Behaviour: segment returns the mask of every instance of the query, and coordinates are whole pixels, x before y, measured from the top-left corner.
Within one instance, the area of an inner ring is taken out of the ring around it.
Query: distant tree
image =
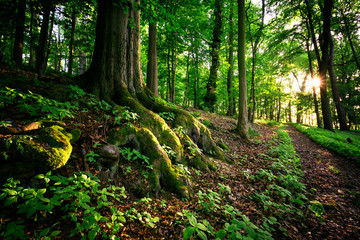
[[[18,65],[21,65],[22,63],[23,48],[24,42],[25,19],[26,4],[26,0],[19,0],[17,4],[17,17],[16,24],[15,37],[13,54],[12,58],[14,62]]]
[[[246,33],[245,27],[246,29],[245,22],[245,0],[238,0],[238,60],[239,82],[239,105],[237,129],[241,137],[247,140],[249,139],[248,124],[247,101],[247,89],[246,68],[245,56],[246,54],[246,38],[245,31]]]

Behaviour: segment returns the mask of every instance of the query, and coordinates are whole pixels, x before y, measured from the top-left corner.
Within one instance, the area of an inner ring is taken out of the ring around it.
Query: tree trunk
[[[196,108],[198,107],[197,94],[197,85],[199,76],[198,75],[198,55],[195,51],[195,53],[193,53],[193,59],[195,68],[194,71],[194,103],[193,107]]]
[[[45,59],[46,61],[45,65],[47,66],[48,59],[50,54],[50,48],[52,40],[52,34],[55,18],[55,8],[54,8],[51,16],[50,29],[49,28],[48,39],[47,50]]]
[[[44,75],[46,68],[47,61],[46,59],[46,55],[48,36],[49,25],[51,6],[52,5],[51,1],[43,1],[42,6],[43,16],[41,28],[39,41],[37,49],[36,58],[36,67],[38,75],[38,79],[44,77]]]
[[[171,66],[172,71],[171,84],[170,99],[172,103],[175,103],[176,99],[175,92],[176,71],[177,65],[177,33],[174,33],[174,44],[172,49]]]
[[[75,34],[77,18],[75,9],[72,10],[71,21],[71,30],[70,39],[69,52],[68,69],[68,74],[72,75],[73,71],[74,52],[75,44],[74,46],[75,38]]]
[[[221,40],[220,38],[222,33],[222,0],[215,0],[214,13],[215,16],[213,32],[213,37],[211,47],[211,55],[212,59],[209,78],[207,82],[206,89],[206,94],[204,100],[205,107],[209,108],[209,110],[213,112],[215,109],[215,105],[217,100],[216,91],[217,79],[218,75],[219,61],[219,52]]]
[[[113,0],[100,0],[98,4],[98,18],[97,22],[95,47],[92,62],[89,69],[85,75],[80,77],[82,85],[97,96],[111,103],[120,113],[124,110],[116,104],[129,107],[140,116],[138,122],[134,124],[127,124],[110,130],[107,141],[118,146],[130,146],[136,149],[149,158],[150,163],[154,166],[150,178],[150,185],[156,194],[162,185],[183,197],[189,197],[190,193],[189,181],[186,176],[180,174],[174,170],[174,163],[184,163],[184,149],[183,145],[189,142],[196,148],[200,147],[207,154],[212,153],[214,157],[225,160],[224,155],[212,140],[208,129],[198,121],[190,114],[180,109],[169,107],[158,101],[146,86],[142,78],[140,52],[140,14],[132,1],[120,2]],[[188,159],[188,164],[204,171],[209,171],[209,168],[213,168],[212,164],[199,150],[193,159]],[[156,112],[171,112],[175,114],[174,127],[182,126],[185,133],[176,134]],[[171,160],[163,148],[164,144],[176,152],[176,158]],[[134,4],[139,5],[139,1]]]
[[[190,77],[189,71],[190,57],[190,52],[188,52],[186,64],[186,74],[185,91],[184,96],[183,105],[187,106],[188,104],[188,92]]]
[[[338,86],[336,79],[336,77],[333,66],[334,48],[332,40],[330,35],[330,51],[331,53],[328,68],[330,79],[332,91],[333,99],[335,103],[336,108],[339,122],[340,126],[340,130],[344,131],[348,130],[346,119],[345,111],[344,110],[341,102],[340,97]]]
[[[156,23],[149,22],[149,34],[148,53],[147,74],[147,79],[146,84],[147,82],[147,87],[153,92],[156,97],[158,97],[158,75],[157,54],[157,30]]]
[[[30,25],[30,46],[30,54],[29,63],[29,67],[32,68],[34,64],[34,48],[35,50],[34,41],[34,31],[36,28],[34,30],[34,26],[38,25],[37,24],[38,15],[35,10],[34,2],[32,1],[30,1],[30,6],[29,6],[31,14]]]
[[[245,58],[246,50],[245,19],[245,0],[238,0],[238,59],[239,83],[239,113],[238,118],[237,129],[241,137],[247,140],[249,139],[248,126],[247,101],[247,88],[246,69],[246,65]]]
[[[85,73],[87,66],[87,55],[88,54],[84,53],[80,50],[79,53],[80,58],[79,63],[80,63],[79,66],[79,73],[80,75],[84,73]]]
[[[233,26],[233,16],[234,0],[231,0],[230,5],[229,27],[229,58],[228,56],[229,68],[227,78],[227,86],[228,100],[228,104],[227,115],[232,116],[236,114],[235,107],[234,91],[233,86],[233,48],[234,50],[233,43],[234,45],[233,37],[234,33]]]
[[[16,30],[15,31],[15,39],[13,53],[12,59],[17,65],[21,65],[22,63],[23,48],[24,42],[25,19],[26,4],[26,0],[19,0],[17,10]]]
[[[329,64],[329,56],[330,34],[331,13],[333,5],[332,0],[324,0],[323,17],[323,41],[321,49],[322,49],[322,55],[321,62],[319,65],[320,90],[322,110],[323,114],[324,127],[325,129],[333,131],[329,101],[327,94],[327,85],[326,74]]]
[[[320,127],[321,129],[322,125],[320,118],[319,109],[317,99],[315,86],[312,86],[314,103],[316,117],[317,121],[317,125],[319,129]],[[312,60],[311,55],[309,43],[307,38],[306,43],[307,51],[309,66],[310,75],[313,80],[314,76],[314,72],[312,64]],[[308,24],[308,20],[306,24],[308,34],[308,38],[312,37],[311,36],[310,31]]]
[[[288,116],[290,124],[292,121],[292,114],[291,105],[291,101],[290,99],[288,106],[289,111],[288,109],[289,113]]]
[[[351,32],[349,27],[349,23],[347,18],[343,12],[342,10],[341,13],[341,14],[344,21],[345,27],[345,34],[347,38],[350,45],[351,50],[354,58],[354,60],[358,69],[359,71],[360,69],[360,62],[359,62],[357,54],[354,47],[353,42],[351,38]]]

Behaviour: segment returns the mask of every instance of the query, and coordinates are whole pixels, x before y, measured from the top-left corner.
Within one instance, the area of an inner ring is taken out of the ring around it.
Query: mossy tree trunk
[[[140,57],[140,13],[134,8],[140,3],[131,1],[120,2],[113,0],[98,1],[98,18],[96,32],[96,40],[92,63],[89,69],[82,78],[83,85],[91,92],[114,105],[128,106],[141,117],[138,125],[131,127],[125,127],[112,130],[112,137],[107,141],[116,145],[131,145],[144,155],[149,157],[151,162],[154,166],[152,187],[156,192],[162,185],[184,197],[188,197],[191,192],[188,179],[176,171],[174,164],[179,163],[192,166],[207,171],[215,166],[199,150],[193,159],[184,160],[184,145],[189,143],[218,159],[225,159],[224,155],[211,138],[209,130],[191,115],[183,110],[167,106],[159,100],[155,96],[146,86],[142,77]],[[182,127],[184,133],[177,133],[171,129],[167,123],[156,113],[169,112],[174,114],[175,118],[172,124],[174,128]],[[164,144],[176,152],[176,157],[171,160],[163,148]]]

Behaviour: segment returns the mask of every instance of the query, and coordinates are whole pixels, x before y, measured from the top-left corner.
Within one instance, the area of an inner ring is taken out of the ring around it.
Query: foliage
[[[57,175],[53,175],[49,171],[46,175],[42,174],[38,175],[34,178],[38,180],[37,187],[25,187],[17,180],[10,178],[4,185],[1,191],[0,199],[5,207],[15,208],[15,214],[10,222],[1,226],[1,230],[5,239],[19,238],[24,239],[30,237],[25,232],[26,226],[24,221],[16,221],[17,217],[24,216],[29,221],[42,222],[49,221],[52,215],[60,211],[65,213],[63,218],[59,219],[46,229],[27,229],[30,235],[49,239],[61,233],[55,227],[63,221],[70,220],[73,224],[73,229],[68,237],[80,236],[84,237],[86,236],[90,239],[94,239],[98,235],[103,234],[102,229],[105,221],[110,230],[109,234],[119,232],[119,228],[125,220],[122,213],[118,212],[115,207],[111,207],[115,201],[120,203],[126,196],[124,187],[109,186],[105,188],[100,186],[99,179],[89,173],[87,174],[81,173],[69,178]],[[111,212],[111,220],[102,214],[107,211]]]
[[[324,147],[336,152],[341,155],[350,159],[353,159],[360,162],[360,136],[358,133],[350,131],[340,131],[336,130],[333,132],[326,130],[309,126],[302,125],[296,124],[296,128],[300,131],[308,135],[311,139],[315,141]]]

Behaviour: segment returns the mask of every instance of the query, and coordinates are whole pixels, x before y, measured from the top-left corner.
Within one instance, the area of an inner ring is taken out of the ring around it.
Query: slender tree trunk
[[[320,129],[322,126],[322,125],[320,117],[318,104],[317,99],[315,86],[312,86],[315,111],[317,121],[317,125]],[[314,77],[314,73],[313,68],[311,55],[309,43],[307,38],[306,43],[307,51],[309,66],[310,75],[313,80]],[[309,31],[308,21],[306,24],[308,35],[309,39],[310,37],[310,29]]]
[[[246,67],[245,56],[246,52],[246,44],[245,13],[245,0],[238,0],[238,60],[239,82],[239,113],[238,118],[237,129],[241,137],[247,140],[249,139],[248,126],[247,101],[247,90]]]
[[[228,102],[228,106],[227,115],[231,116],[235,115],[236,111],[235,110],[235,103],[233,87],[233,42],[234,44],[233,37],[234,33],[233,26],[233,16],[234,0],[231,0],[230,5],[229,27],[229,58],[228,56],[229,68],[227,78],[227,84]]]
[[[291,124],[292,120],[292,112],[291,107],[292,109],[291,101],[290,99],[288,106],[289,112],[288,119],[289,117],[289,121]]]
[[[37,50],[36,59],[36,67],[38,75],[38,79],[44,77],[44,75],[46,68],[47,61],[46,58],[47,43],[48,39],[48,34],[50,17],[51,5],[52,5],[51,1],[44,1],[42,5],[43,12],[42,27],[41,25],[40,37]]]
[[[321,62],[319,66],[320,87],[321,101],[323,115],[324,127],[325,129],[333,131],[330,108],[327,90],[327,85],[326,74],[329,64],[329,53],[330,37],[330,33],[331,13],[333,5],[333,0],[324,0],[323,17],[323,43],[321,48],[322,50],[322,55]]]
[[[79,73],[80,75],[86,72],[87,64],[87,54],[83,52],[80,50],[79,52],[80,60]]]
[[[158,75],[157,54],[157,30],[156,23],[149,22],[149,34],[148,53],[147,74],[147,87],[153,92],[156,97],[158,97]]]
[[[19,0],[17,10],[16,30],[15,31],[15,39],[13,53],[12,59],[17,65],[21,65],[22,63],[23,48],[24,42],[25,19],[26,4],[26,0]]]
[[[51,18],[50,27],[48,35],[48,39],[47,48],[46,56],[45,61],[46,59],[46,64],[47,66],[47,62],[50,54],[50,48],[52,40],[52,34],[55,18],[55,10],[54,8],[51,16]]]
[[[172,90],[171,83],[171,72],[170,61],[171,47],[169,47],[167,57],[168,75],[166,89],[166,100],[169,102],[171,98],[170,95],[171,97],[171,88]]]
[[[176,99],[175,92],[175,85],[176,77],[177,59],[177,33],[174,33],[174,43],[172,51],[172,58],[171,56],[172,62],[171,66],[172,68],[171,86],[171,93],[170,95],[171,99],[170,99],[172,103],[175,103]]]
[[[198,75],[198,55],[196,51],[194,54],[193,52],[193,59],[195,67],[194,72],[194,103],[193,107],[196,108],[198,107],[197,96],[197,85],[199,76]]]
[[[340,126],[340,130],[344,131],[348,130],[346,119],[345,111],[344,110],[341,102],[340,97],[338,86],[336,79],[336,77],[333,66],[334,48],[332,40],[330,35],[330,53],[331,51],[330,59],[328,67],[328,71],[329,73],[332,91],[333,99],[335,103],[336,108],[339,122]]]
[[[29,67],[32,68],[34,64],[34,48],[35,50],[34,43],[34,24],[35,26],[38,24],[36,24],[38,16],[38,15],[35,10],[34,2],[32,1],[30,1],[30,6],[29,6],[31,14],[30,25],[30,34],[30,54],[29,63]]]
[[[221,41],[220,37],[222,33],[222,0],[215,0],[214,13],[215,16],[213,32],[213,37],[211,47],[211,55],[212,59],[211,64],[209,78],[207,82],[206,89],[206,94],[204,98],[205,106],[211,110],[209,111],[215,111],[215,105],[217,100],[216,91],[217,80],[218,76],[219,60],[219,52]]]
[[[71,21],[71,32],[70,39],[69,52],[68,69],[68,74],[72,75],[73,71],[74,53],[75,44],[74,46],[75,38],[75,34],[77,18],[75,9],[72,10]]]
[[[277,118],[277,122],[280,122],[281,112],[281,93],[279,88],[278,106]]]
[[[359,62],[357,54],[354,47],[353,42],[351,38],[351,32],[349,26],[349,22],[347,18],[343,12],[341,10],[341,14],[344,21],[345,29],[345,34],[347,38],[350,45],[351,50],[358,70],[360,70],[360,62]]]
[[[186,70],[186,74],[185,91],[183,103],[184,105],[188,105],[188,92],[190,77],[189,71],[190,57],[190,53],[189,51],[187,57]]]

